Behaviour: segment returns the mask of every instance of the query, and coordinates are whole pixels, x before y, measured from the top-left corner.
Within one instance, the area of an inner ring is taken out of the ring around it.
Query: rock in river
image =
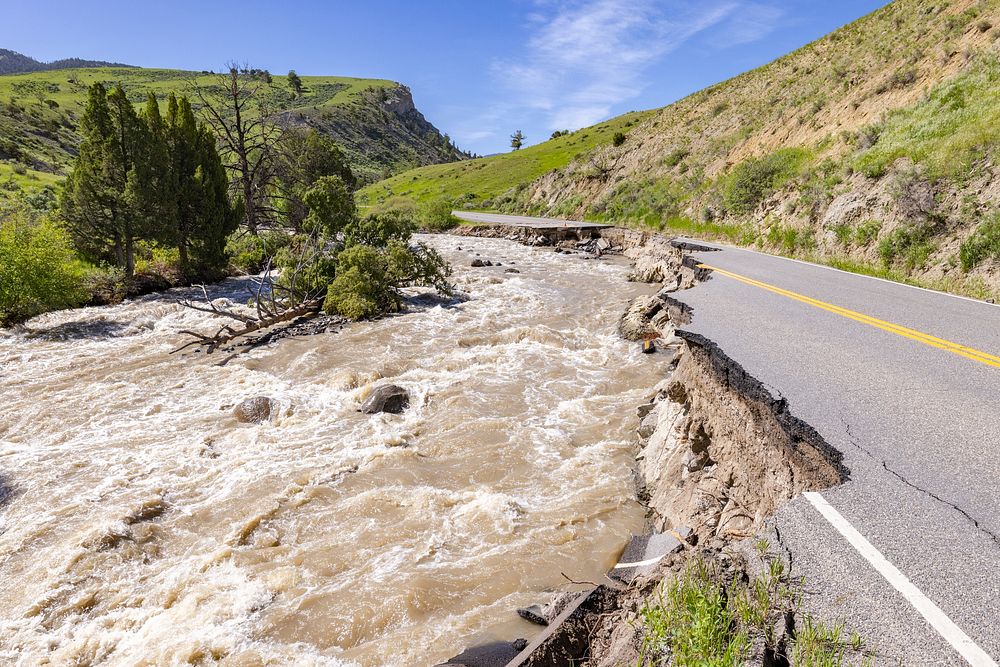
[[[363,403],[360,409],[361,413],[370,414],[385,412],[395,414],[402,413],[409,405],[409,393],[404,389],[396,385],[383,385],[376,388]]]
[[[479,259],[472,260],[470,266],[475,267],[484,267],[493,266],[492,261]]]
[[[273,408],[273,400],[263,395],[245,400],[236,406],[233,413],[238,422],[245,423],[250,423],[259,424],[269,419]]]

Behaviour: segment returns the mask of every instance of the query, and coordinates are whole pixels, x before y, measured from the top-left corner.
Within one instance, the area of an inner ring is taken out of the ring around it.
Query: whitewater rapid
[[[616,321],[630,299],[651,288],[626,282],[627,264],[530,249],[508,241],[438,236],[425,239],[453,262],[464,301],[415,300],[404,314],[330,333],[283,340],[219,366],[220,354],[168,354],[185,340],[181,329],[211,330],[219,321],[176,303],[191,292],[181,289],[113,306],[51,313],[0,337],[0,661],[14,664],[434,665],[478,641],[529,636],[538,629],[516,618],[514,610],[566,585],[565,577],[595,581],[614,561],[630,533],[644,526],[631,479],[635,409],[663,373],[662,362],[616,336]],[[356,410],[372,388],[388,381],[411,392],[411,408],[402,415],[363,415]],[[260,425],[238,424],[232,406],[258,394],[273,398],[279,407],[270,421]],[[244,283],[234,279],[212,289],[215,297],[244,298]],[[504,266],[469,268],[476,253]]]

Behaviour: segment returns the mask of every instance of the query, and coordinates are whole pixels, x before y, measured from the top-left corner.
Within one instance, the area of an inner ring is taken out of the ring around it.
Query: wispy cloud
[[[658,62],[696,36],[706,32],[716,49],[763,39],[783,13],[781,9],[748,0],[708,0],[697,3],[680,0],[536,0],[524,20],[526,35],[519,52],[493,61],[492,74],[504,96],[490,110],[469,122],[456,136],[469,139],[506,134],[512,118],[522,118],[547,130],[574,129],[595,123],[623,109],[619,106],[640,94],[647,85],[647,74]],[[529,137],[533,143],[543,137]]]

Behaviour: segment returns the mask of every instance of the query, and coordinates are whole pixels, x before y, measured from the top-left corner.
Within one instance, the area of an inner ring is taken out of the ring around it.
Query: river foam
[[[50,313],[0,337],[3,411],[0,415],[0,660],[22,664],[51,664],[396,665],[435,664],[475,640],[529,635],[533,630],[511,612],[566,582],[561,573],[577,579],[597,579],[643,519],[631,485],[633,409],[664,369],[615,335],[615,324],[627,301],[649,287],[626,283],[627,265],[533,250],[501,240],[435,237],[427,239],[456,264],[456,284],[469,300],[450,302],[422,298],[405,314],[258,349],[220,367],[218,355],[167,354],[184,340],[181,329],[210,330],[217,320],[176,304],[183,290],[113,306]],[[390,381],[411,391],[411,408],[402,415],[361,415],[356,408],[376,385]],[[270,395],[278,404],[271,422],[241,426],[230,414],[235,403],[254,395]],[[230,280],[212,294],[238,302],[246,294],[240,280]],[[476,252],[502,267],[468,268]]]

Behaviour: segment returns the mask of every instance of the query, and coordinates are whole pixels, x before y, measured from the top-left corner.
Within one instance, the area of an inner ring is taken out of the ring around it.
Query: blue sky
[[[419,109],[462,147],[484,155],[508,149],[510,132],[522,128],[530,144],[543,140],[555,129],[575,129],[630,110],[660,107],[701,88],[767,62],[887,3],[883,0],[687,0],[462,0],[419,1],[385,0],[272,2],[219,0],[148,2],[105,0],[101,2],[34,0],[5,6],[0,24],[0,45],[46,61],[70,56],[126,62],[142,66],[216,70],[233,59],[281,73],[294,68],[301,74],[332,74],[394,79],[410,86]]]

